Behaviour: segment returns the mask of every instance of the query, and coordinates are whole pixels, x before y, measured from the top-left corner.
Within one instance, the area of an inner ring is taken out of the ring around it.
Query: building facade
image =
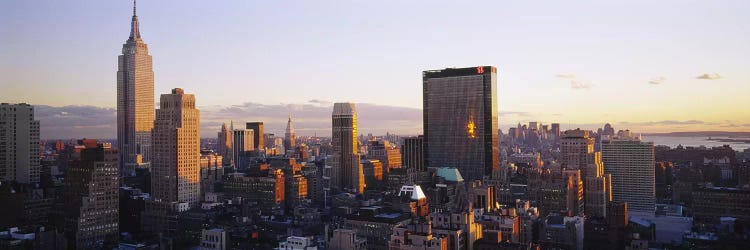
[[[2,103],[0,106],[0,181],[14,181],[27,184],[39,183],[41,171],[40,164],[40,125],[38,120],[34,120],[34,107],[28,104],[14,104]]]
[[[357,118],[356,109],[354,103],[335,103],[332,115],[332,140],[333,154],[331,158],[331,187],[343,191],[347,191],[361,194],[364,190],[364,175],[358,152],[357,127]]]
[[[118,147],[120,154],[119,165],[122,170],[120,175],[133,175],[135,168],[150,167],[152,129],[154,125],[154,73],[152,67],[152,58],[149,54],[147,44],[142,40],[139,28],[139,22],[134,5],[131,23],[131,30],[129,38],[122,47],[122,53],[118,58],[117,87],[117,135]]]
[[[499,168],[498,127],[497,76],[497,69],[492,66],[482,66],[473,68],[454,68],[439,70],[423,71],[423,119],[425,158],[427,167],[457,167],[463,176],[469,180],[482,179],[484,175],[491,175],[493,170]]]
[[[631,137],[615,137],[608,139],[602,140],[602,158],[604,165],[604,172],[612,176],[611,186],[612,190],[612,200],[618,202],[627,202],[629,213],[642,213],[653,214],[655,210],[655,171],[654,146],[652,142],[642,142],[640,138],[629,136]]]
[[[170,94],[162,94],[160,100],[160,108],[156,112],[156,119],[154,123],[153,135],[154,155],[151,170],[151,193],[152,199],[147,203],[146,211],[150,216],[145,217],[153,226],[150,230],[157,232],[175,229],[167,225],[167,219],[178,212],[197,206],[200,200],[200,157],[199,110],[195,108],[195,97],[191,94],[185,94],[182,89],[177,88],[172,90]]]
[[[423,145],[424,141],[424,136],[420,135],[421,136],[411,137],[405,138],[402,146],[401,147],[401,155],[402,163],[403,167],[413,169],[419,171],[426,171],[426,168],[424,164],[424,149]]]
[[[253,130],[254,132],[253,144],[255,151],[264,150],[265,148],[264,126],[263,122],[247,122],[246,125],[246,129]]]
[[[119,240],[119,179],[118,152],[112,149],[110,144],[100,144],[96,147],[83,149],[80,154],[80,158],[73,161],[68,170],[65,180],[63,196],[65,223],[65,232],[68,238],[68,249],[93,249],[105,247],[108,242],[111,246]]]

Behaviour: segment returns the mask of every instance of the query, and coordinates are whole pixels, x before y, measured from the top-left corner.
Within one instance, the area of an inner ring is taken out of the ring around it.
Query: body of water
[[[725,142],[712,140],[708,140],[708,137],[688,137],[666,136],[649,136],[643,135],[643,141],[654,142],[655,145],[664,145],[672,147],[675,147],[679,145],[686,146],[696,146],[717,147],[725,145],[730,145],[734,150],[738,151],[742,151],[746,149],[750,148],[750,143],[738,142]],[[750,138],[738,138],[716,137],[712,137],[712,139],[731,139],[750,140]]]

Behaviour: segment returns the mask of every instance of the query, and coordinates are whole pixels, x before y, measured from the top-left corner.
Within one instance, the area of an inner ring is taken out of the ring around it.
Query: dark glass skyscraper
[[[481,66],[469,68],[453,68],[427,71],[423,71],[423,118],[425,157],[427,167],[456,167],[464,177],[470,180],[480,179],[485,175],[490,175],[493,169],[499,168],[498,139],[497,73],[496,67],[490,66]]]

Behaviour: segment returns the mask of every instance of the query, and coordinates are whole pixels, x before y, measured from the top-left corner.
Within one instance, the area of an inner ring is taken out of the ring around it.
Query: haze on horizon
[[[627,128],[640,132],[701,131],[750,131],[750,73],[746,70],[750,62],[750,2],[746,1],[583,1],[546,3],[512,2],[461,3],[425,1],[403,2],[270,2],[224,1],[220,3],[201,1],[139,1],[138,10],[142,35],[154,60],[156,96],[178,86],[195,95],[202,114],[202,137],[214,136],[221,122],[265,121],[271,133],[282,131],[288,112],[292,113],[300,135],[320,134],[330,127],[330,103],[347,100],[360,103],[361,132],[417,134],[421,129],[422,84],[420,71],[450,67],[491,65],[499,67],[499,90],[500,123],[503,131],[521,121],[561,122],[564,128],[594,128],[610,121],[618,130]],[[74,137],[114,137],[117,55],[129,32],[132,1],[10,1],[0,2],[0,66],[1,102],[38,104],[37,116],[42,122],[43,138],[62,133]]]

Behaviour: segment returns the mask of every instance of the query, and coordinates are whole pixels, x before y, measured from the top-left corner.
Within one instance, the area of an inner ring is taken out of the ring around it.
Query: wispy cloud
[[[569,80],[572,89],[588,89],[592,87],[593,85],[591,82],[580,79],[580,78],[573,74],[557,74],[556,77],[565,79]]]
[[[517,111],[500,111],[498,115],[502,117],[513,116],[518,116],[527,117],[531,115],[529,112]]]
[[[649,80],[648,83],[653,85],[657,85],[662,83],[666,81],[666,78],[661,76],[657,77],[656,77]]]
[[[243,127],[245,122],[258,121],[264,122],[266,133],[283,133],[290,112],[298,135],[330,135],[332,102],[321,100],[312,100],[306,103],[282,104],[270,105],[250,102],[236,105],[224,106],[215,105],[198,107],[201,115],[201,137],[212,137],[216,135],[222,123],[234,121],[235,127]],[[35,105],[35,118],[40,120],[42,139],[95,138],[116,138],[116,110],[112,108],[105,108],[89,106],[73,106],[55,107],[43,105]],[[384,134],[388,132],[404,134],[420,134],[422,129],[422,110],[417,108],[390,106],[367,103],[357,103],[359,133]]]
[[[626,121],[618,123],[624,125],[641,126],[648,126],[669,125],[692,125],[705,124],[705,122],[700,120],[687,120],[683,121],[671,120],[662,120],[664,121],[660,121],[638,122],[628,122]]]
[[[704,74],[697,76],[696,79],[709,80],[716,80],[721,79],[724,77],[716,73],[704,73]]]

